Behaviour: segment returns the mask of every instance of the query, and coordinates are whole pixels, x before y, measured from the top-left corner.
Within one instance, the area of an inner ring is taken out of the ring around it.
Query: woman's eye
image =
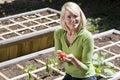
[[[77,15],[74,15],[70,16],[66,16],[66,19],[73,19],[74,17],[74,19],[78,17]]]
[[[71,19],[71,16],[67,16],[68,19]]]
[[[77,15],[72,16],[75,18],[77,18]]]

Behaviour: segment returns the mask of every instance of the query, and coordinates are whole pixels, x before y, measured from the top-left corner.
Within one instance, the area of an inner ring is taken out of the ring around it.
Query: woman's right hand
[[[57,50],[57,53],[59,61],[64,62],[65,62],[65,58],[68,56],[65,54],[66,53],[60,50]]]

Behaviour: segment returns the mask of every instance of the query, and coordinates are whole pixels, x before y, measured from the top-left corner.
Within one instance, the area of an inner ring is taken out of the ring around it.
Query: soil
[[[17,34],[13,33],[8,33],[10,34],[6,34],[2,36],[7,39],[12,37],[19,36]]]
[[[101,38],[95,39],[95,45],[97,45],[99,47],[105,46],[118,41],[120,40],[120,35],[115,33],[111,34],[107,36],[105,36]],[[110,54],[106,54],[105,59],[106,57],[106,59],[111,57],[114,56],[115,53],[116,54],[118,54],[119,56],[120,52],[120,48],[119,43],[118,45],[114,45],[110,47],[104,49],[110,52],[113,52],[114,54]],[[100,49],[100,52],[104,52],[105,51],[101,51]],[[107,53],[109,52],[105,52],[106,53]]]
[[[25,67],[29,65],[33,65],[37,68],[35,69],[38,69],[43,67],[46,66],[36,61],[35,59],[38,59],[43,61],[46,62],[49,60],[47,59],[54,59],[55,58],[53,53],[49,53],[45,54],[42,54],[39,56],[33,59],[25,61],[22,61],[16,64],[11,65],[3,68],[4,69],[0,69],[0,72],[4,74],[6,76],[10,78],[20,75],[26,72],[21,71],[23,70],[17,66],[18,64],[22,66],[23,67]],[[54,70],[50,69],[50,73],[46,72],[46,70],[44,69],[42,69],[44,70],[34,73],[38,76],[43,80],[53,80],[54,79],[62,76],[60,73]],[[63,68],[63,66],[61,67],[61,66],[57,68],[60,69],[61,71],[65,70]],[[28,78],[24,77],[19,80],[25,80]],[[3,79],[0,75],[0,80],[6,80],[4,79]],[[37,80],[34,78],[32,78],[32,80]]]
[[[10,78],[20,75],[26,72],[22,72],[20,68],[17,66],[18,64],[24,67],[29,65],[33,65],[36,66],[37,69],[43,68],[45,65],[46,64],[43,64],[35,60],[40,60],[44,62],[46,62],[50,59],[52,59],[56,60],[55,57],[56,56],[52,53],[48,53],[46,54],[42,54],[39,56],[33,59],[25,61],[22,61],[16,64],[10,65],[0,69],[0,72],[4,74],[6,76]],[[120,40],[120,35],[114,33],[112,34],[111,34],[107,36],[96,39],[95,40],[95,46],[101,47],[107,45],[107,44],[111,44],[112,42],[116,42]],[[36,73],[35,74],[41,78],[43,80],[54,80],[56,78],[63,76],[63,75],[56,71],[52,69],[49,70],[51,70],[49,75],[48,71],[47,73],[45,69],[43,69],[43,70]],[[108,49],[108,48],[105,49],[106,50],[110,51],[114,53],[115,54],[116,54],[120,55],[119,51],[120,52],[119,48],[120,50],[120,44],[115,45],[110,47],[109,46],[109,50]],[[110,60],[109,61],[113,63],[116,67],[120,67],[120,62],[119,64],[120,60],[120,57],[117,57],[117,58]],[[100,50],[100,51],[97,52],[102,52],[107,53],[105,59],[107,59],[111,57],[116,56],[112,54],[104,51],[104,50]],[[65,71],[64,69],[64,65],[62,65],[64,64],[60,65],[56,68],[63,72]],[[26,80],[26,77],[24,77],[19,80]],[[4,78],[0,75],[0,79],[2,80],[6,80],[4,79],[2,79]],[[118,69],[114,68],[113,68],[114,70],[119,71]],[[32,80],[36,80],[33,76]],[[104,75],[106,75],[105,73]]]

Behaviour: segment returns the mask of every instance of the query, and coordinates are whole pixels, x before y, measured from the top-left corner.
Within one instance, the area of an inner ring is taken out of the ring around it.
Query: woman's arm
[[[70,62],[78,68],[82,68],[81,67],[85,69],[86,71],[88,68],[88,67],[76,58],[71,54],[69,56],[68,54],[66,58],[65,59],[64,57],[65,61]]]
[[[81,61],[79,60],[75,57],[73,56],[75,55],[69,54],[71,55],[67,55],[67,57],[63,59],[63,61],[68,62],[74,63],[72,64],[74,65],[78,68],[83,68],[84,70],[88,70],[89,67],[92,62],[92,59],[94,47],[94,42],[92,36],[90,36],[86,38],[86,36],[83,41],[83,46],[82,57]]]
[[[60,36],[60,31],[58,30],[57,29],[54,33],[54,40],[55,52],[58,50],[61,50],[62,48],[61,49],[62,45],[61,47]]]

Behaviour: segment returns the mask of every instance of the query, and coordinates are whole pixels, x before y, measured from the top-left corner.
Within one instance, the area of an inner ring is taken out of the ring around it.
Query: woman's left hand
[[[65,62],[72,62],[75,58],[73,54],[70,54],[65,57],[64,56],[62,60]]]

